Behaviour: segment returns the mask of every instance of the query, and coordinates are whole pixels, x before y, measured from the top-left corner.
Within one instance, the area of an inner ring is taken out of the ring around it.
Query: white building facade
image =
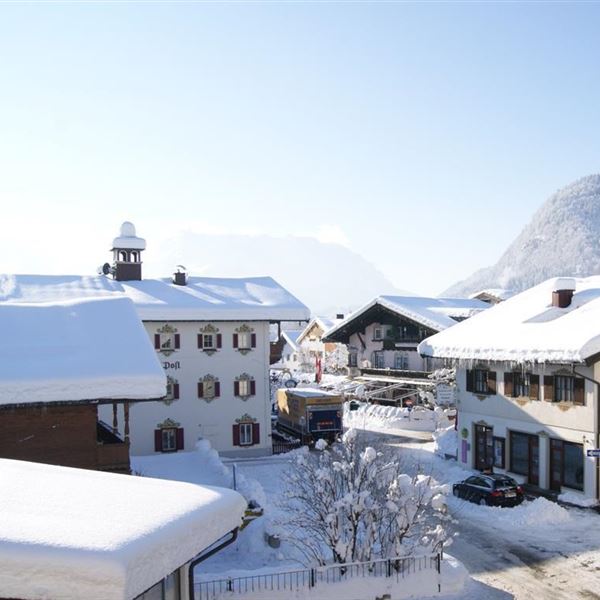
[[[547,281],[507,300],[470,320],[424,341],[418,348],[424,356],[451,359],[457,366],[458,412],[458,461],[466,467],[509,474],[519,482],[562,495],[563,500],[584,504],[599,500],[598,459],[592,455],[600,446],[599,400],[600,372],[600,277],[583,279],[561,278]]]
[[[113,243],[115,262],[103,268],[116,279],[120,288],[134,303],[167,377],[167,392],[165,400],[147,407],[137,404],[130,407],[132,421],[137,420],[130,432],[131,455],[193,450],[197,439],[207,439],[216,451],[225,456],[256,456],[272,454],[271,407],[269,381],[270,351],[269,325],[283,321],[308,321],[309,309],[269,277],[240,279],[232,278],[189,277],[183,272],[176,272],[172,278],[143,280],[141,270],[141,253],[145,247],[145,241],[137,237],[133,225],[126,223]]]

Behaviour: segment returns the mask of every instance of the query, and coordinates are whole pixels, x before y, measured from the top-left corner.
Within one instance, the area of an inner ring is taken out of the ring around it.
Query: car
[[[512,478],[506,475],[496,474],[485,474],[481,473],[470,477],[453,485],[453,492],[454,496],[482,505],[495,506],[515,506],[521,503],[524,498],[523,488]]]

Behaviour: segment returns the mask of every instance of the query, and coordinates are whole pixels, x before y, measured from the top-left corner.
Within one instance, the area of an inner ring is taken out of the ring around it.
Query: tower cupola
[[[113,276],[117,281],[142,280],[142,269],[141,252],[145,250],[146,244],[145,239],[137,237],[135,226],[130,222],[126,221],[121,226],[120,231],[120,235],[113,240],[113,245],[112,249],[114,261],[113,270]]]

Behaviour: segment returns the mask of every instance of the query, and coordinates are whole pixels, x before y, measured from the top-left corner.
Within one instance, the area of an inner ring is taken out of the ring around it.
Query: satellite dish
[[[109,263],[104,263],[102,267],[102,274],[107,275],[109,275],[111,272],[111,267]]]

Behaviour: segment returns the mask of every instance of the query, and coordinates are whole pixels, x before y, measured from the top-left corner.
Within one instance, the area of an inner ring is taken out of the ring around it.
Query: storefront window
[[[583,476],[584,468],[583,447],[579,444],[564,442],[563,446],[564,450],[564,467],[563,484],[568,487],[580,490],[583,490],[584,479]]]
[[[511,432],[510,437],[510,470],[515,473],[525,475],[529,475],[529,436],[526,434]]]

